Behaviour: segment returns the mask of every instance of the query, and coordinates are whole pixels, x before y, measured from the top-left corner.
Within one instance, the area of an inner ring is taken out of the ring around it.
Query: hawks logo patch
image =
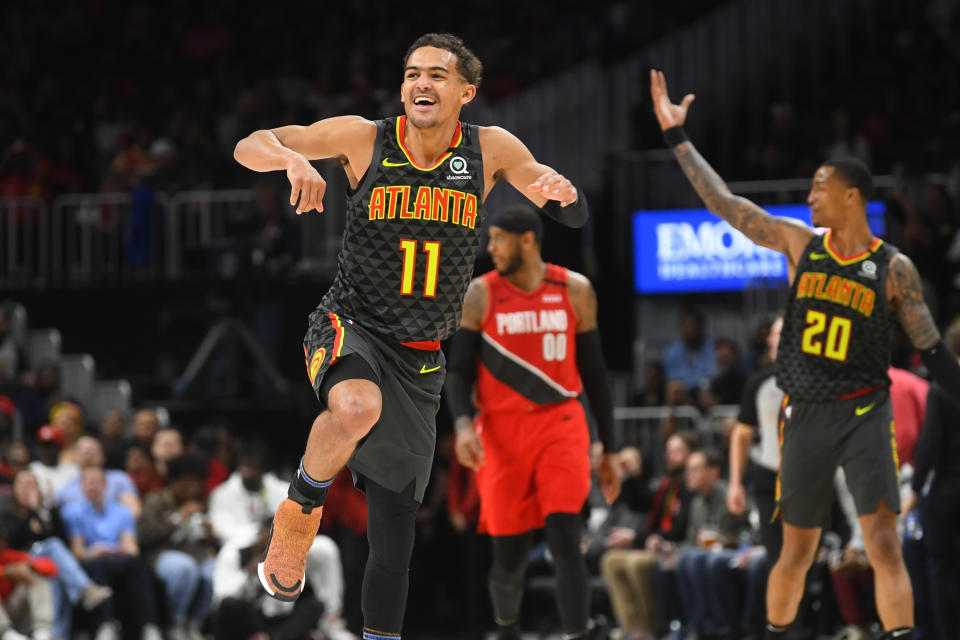
[[[313,355],[309,363],[308,373],[311,384],[314,384],[318,372],[325,358],[326,352],[325,348],[320,347]]]

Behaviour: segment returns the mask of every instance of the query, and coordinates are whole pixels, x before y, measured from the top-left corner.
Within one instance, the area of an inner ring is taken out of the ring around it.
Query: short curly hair
[[[416,39],[408,49],[404,57],[403,64],[405,69],[410,57],[415,50],[422,47],[433,47],[445,50],[455,54],[457,61],[457,72],[470,84],[479,87],[482,79],[482,64],[478,57],[466,45],[461,38],[449,33],[427,33]]]

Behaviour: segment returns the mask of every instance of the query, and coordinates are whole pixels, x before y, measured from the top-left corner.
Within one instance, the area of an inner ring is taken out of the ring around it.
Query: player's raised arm
[[[791,265],[795,265],[813,232],[811,228],[794,219],[773,216],[749,200],[731,193],[724,181],[704,159],[688,139],[682,127],[686,119],[689,107],[694,99],[694,94],[687,94],[679,104],[672,104],[668,95],[664,73],[651,69],[651,92],[655,113],[668,144],[688,179],[709,210],[722,218],[757,244],[776,250],[786,255]]]
[[[490,189],[496,181],[505,180],[540,208],[550,217],[568,227],[581,228],[590,216],[585,196],[571,181],[550,167],[538,162],[529,150],[516,136],[499,127],[485,127],[480,130],[480,138],[483,151],[486,183]]]
[[[325,191],[326,183],[308,161],[327,158],[339,158],[353,183],[365,172],[369,163],[377,131],[375,124],[358,116],[340,116],[319,121],[309,126],[290,125],[267,130],[258,130],[238,142],[234,151],[234,158],[242,165],[254,171],[262,172],[284,170],[291,183],[290,205],[296,205],[298,214],[314,209],[323,211],[322,199]]]
[[[901,325],[914,346],[920,353],[924,363],[933,378],[952,396],[960,399],[960,365],[943,342],[923,297],[921,280],[917,271],[911,260],[904,254],[898,253],[891,259],[887,285],[887,297],[894,309]]]

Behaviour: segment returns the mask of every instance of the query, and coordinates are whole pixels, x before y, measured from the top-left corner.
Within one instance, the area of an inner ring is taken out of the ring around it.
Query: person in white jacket
[[[262,446],[246,446],[238,453],[236,469],[227,480],[212,491],[209,501],[209,516],[212,528],[221,545],[235,547],[249,545],[251,531],[257,531],[264,520],[269,520],[287,495],[288,483],[267,470],[265,453]],[[343,598],[343,572],[339,549],[333,539],[318,534],[308,554],[306,566],[306,580],[324,607],[323,630],[332,638],[345,639],[353,636],[344,635],[341,617]],[[218,599],[217,574],[214,578],[214,600]]]

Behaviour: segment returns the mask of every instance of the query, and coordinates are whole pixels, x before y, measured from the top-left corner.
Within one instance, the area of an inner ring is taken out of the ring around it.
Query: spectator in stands
[[[164,488],[164,479],[157,470],[149,450],[138,444],[132,444],[127,450],[126,456],[125,469],[137,489],[139,495],[145,499],[149,494]]]
[[[51,559],[57,565],[57,575],[53,578],[54,636],[57,640],[67,640],[70,636],[73,605],[80,604],[86,611],[92,611],[113,594],[110,587],[98,585],[91,580],[64,543],[67,533],[58,506],[46,507],[42,504],[39,485],[34,475],[29,470],[23,469],[14,476],[11,510],[2,516],[2,530],[6,531],[8,548],[29,551],[33,556]]]
[[[29,450],[23,442],[15,441],[6,445],[2,450],[2,468],[0,468],[0,479],[3,483],[12,484],[14,476],[20,470],[27,469],[30,462],[30,455]]]
[[[60,429],[64,436],[65,441],[60,453],[60,462],[76,463],[76,453],[74,449],[76,443],[83,433],[84,427],[84,414],[79,405],[73,402],[65,401],[53,406],[50,411],[50,424]]]
[[[128,446],[126,431],[127,427],[126,418],[122,410],[109,410],[104,416],[100,428],[101,442],[105,456],[105,469],[124,469],[125,465],[126,453]]]
[[[184,444],[182,435],[178,429],[174,427],[165,427],[156,431],[153,437],[150,449],[156,468],[160,475],[165,478],[167,474],[166,469],[166,465],[168,461],[183,454],[184,452]]]
[[[171,459],[167,466],[167,488],[150,495],[146,500],[143,512],[138,524],[138,538],[144,554],[165,586],[172,624],[167,633],[168,640],[202,640],[201,627],[209,614],[211,606],[214,559],[217,545],[206,512],[204,493],[205,463],[199,456],[188,454]]]
[[[52,628],[54,614],[51,579],[56,574],[57,568],[51,559],[33,557],[25,552],[7,548],[4,532],[0,531],[0,624],[0,637],[4,640],[51,640],[53,636]]]
[[[704,330],[703,317],[699,310],[689,306],[683,311],[681,319],[681,337],[667,345],[664,349],[661,358],[666,374],[667,384],[681,386],[686,392],[687,398],[696,398],[699,390],[708,388],[710,381],[716,374],[716,353],[713,340],[705,335]]]
[[[227,544],[235,535],[244,540],[243,546],[250,544],[253,532],[259,530],[262,522],[270,519],[278,506],[286,498],[288,484],[266,470],[267,453],[264,445],[248,443],[237,454],[237,470],[210,494],[209,511],[213,531],[222,544]],[[339,549],[329,537],[318,534],[308,554],[306,564],[306,580],[323,605],[325,630],[328,635],[337,633],[344,627],[340,618],[343,602],[343,573]]]
[[[39,482],[44,504],[49,506],[55,502],[55,496],[57,491],[76,477],[79,472],[79,468],[77,464],[60,461],[60,453],[66,442],[63,432],[57,427],[50,425],[45,425],[36,432],[36,460],[30,463],[29,467]]]
[[[718,338],[715,342],[716,373],[710,381],[708,389],[700,394],[699,405],[706,408],[716,405],[729,405],[739,403],[745,380],[738,348],[734,342],[726,338]]]
[[[154,437],[160,428],[160,421],[156,411],[149,409],[140,409],[134,416],[132,424],[133,442],[142,446],[149,451],[153,442]]]
[[[713,577],[718,565],[729,565],[735,554],[734,550],[739,543],[741,532],[751,530],[747,516],[732,514],[726,506],[727,485],[722,478],[723,456],[713,448],[692,452],[686,461],[685,474],[687,489],[693,494],[686,534],[676,557],[676,583],[680,593],[685,625],[698,634],[716,635],[732,632],[731,623],[739,624],[739,619],[730,620],[730,611],[726,611],[713,588]]]
[[[195,431],[191,440],[192,450],[202,456],[206,462],[205,495],[209,496],[210,492],[229,477],[233,461],[233,442],[230,428],[226,423],[218,423],[206,425]]]
[[[122,612],[124,629],[138,629],[142,640],[161,640],[162,636],[157,625],[156,599],[149,571],[139,554],[134,518],[129,510],[120,503],[105,498],[106,480],[102,468],[89,466],[82,470],[81,485],[86,500],[73,503],[63,510],[63,516],[70,539],[72,551],[88,574],[99,584],[110,585],[113,589],[115,597],[103,603],[104,620],[97,633],[98,640],[114,639],[118,637],[115,613]],[[113,599],[118,601],[115,609]]]
[[[257,573],[257,564],[265,549],[270,535],[270,520],[266,520],[253,530],[248,529],[246,534],[235,536],[225,543],[217,555],[213,583],[213,595],[217,608],[215,634],[216,640],[235,640],[239,638],[252,638],[268,640],[300,640],[316,627],[324,611],[323,605],[311,592],[304,593],[294,602],[282,602],[269,598],[260,585]]]
[[[37,363],[34,374],[28,378],[28,382],[13,399],[23,418],[25,427],[28,433],[33,433],[41,426],[47,423],[51,408],[60,402],[62,397],[61,389],[60,368],[57,362],[48,360]]]
[[[623,639],[638,640],[650,637],[656,632],[658,627],[655,581],[658,563],[673,553],[675,546],[685,536],[691,496],[685,486],[684,475],[685,465],[690,454],[699,448],[699,441],[694,434],[678,433],[668,437],[665,447],[666,474],[658,481],[652,495],[637,478],[624,481],[621,498],[632,510],[648,513],[643,528],[634,533],[632,549],[617,549],[609,551],[600,559],[601,570],[607,584],[614,613],[621,626]]]
[[[142,505],[139,495],[135,486],[129,475],[123,471],[111,469],[104,471],[106,483],[105,496],[106,500],[119,502],[128,508],[133,515],[135,519],[139,517]],[[81,436],[77,441],[75,447],[75,459],[81,470],[88,467],[104,468],[105,456],[99,440],[92,436]],[[80,473],[55,493],[55,501],[64,508],[75,502],[83,501],[85,497],[81,485]]]
[[[637,406],[663,406],[665,403],[666,383],[664,367],[659,361],[654,361],[646,364],[644,371],[644,384],[640,392],[634,399],[633,403]]]
[[[938,638],[950,637],[960,629],[960,611],[957,606],[960,601],[960,537],[956,534],[960,527],[960,432],[957,428],[960,401],[947,395],[939,384],[935,383],[930,387],[927,399],[926,414],[917,445],[915,473],[911,482],[912,494],[904,501],[903,512],[908,513],[917,508],[917,502],[930,473],[934,473],[920,516],[923,539],[926,547],[929,593],[932,601],[931,607]],[[944,342],[953,354],[960,359],[960,323],[956,322],[946,332]]]
[[[9,301],[0,301],[0,386],[18,382],[21,373],[27,368],[28,364],[23,346],[19,343],[10,326],[9,319],[14,304]]]

